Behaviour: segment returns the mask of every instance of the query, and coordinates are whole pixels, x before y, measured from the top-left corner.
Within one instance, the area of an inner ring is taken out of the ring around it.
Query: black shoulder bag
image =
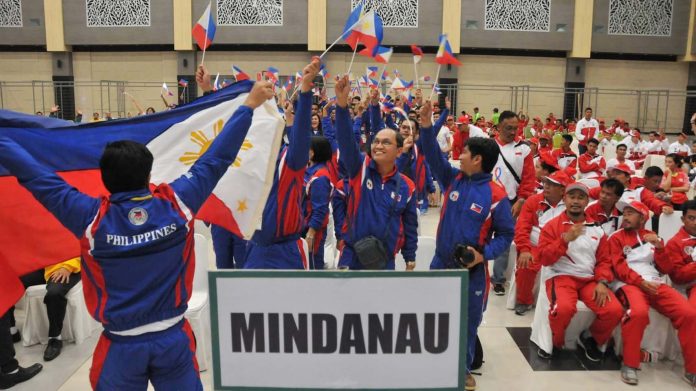
[[[401,174],[397,170],[396,177],[396,196],[392,203],[387,221],[385,234],[382,239],[378,238],[373,235],[366,236],[353,244],[353,249],[361,265],[367,270],[381,270],[385,269],[389,258],[384,244],[389,233],[389,227],[392,219],[395,214],[399,199],[401,180]]]

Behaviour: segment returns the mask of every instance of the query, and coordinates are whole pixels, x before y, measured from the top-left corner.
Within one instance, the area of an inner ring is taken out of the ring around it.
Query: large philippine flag
[[[251,81],[242,81],[176,109],[129,119],[75,125],[65,121],[54,120],[0,110],[0,136],[7,136],[22,146],[40,163],[54,170],[68,182],[79,190],[93,196],[108,194],[102,185],[98,162],[107,142],[119,140],[131,140],[146,144],[154,157],[151,184],[170,182],[186,173],[197,159],[207,150],[226,122],[244,101],[253,84]],[[270,101],[255,110],[251,127],[236,160],[230,167],[197,215],[198,219],[217,224],[248,238],[260,224],[262,213],[272,182],[272,178],[284,127],[284,123],[274,103]],[[10,296],[5,288],[12,289],[18,286],[17,276],[72,258],[79,255],[79,241],[0,165],[0,293],[0,314]]]

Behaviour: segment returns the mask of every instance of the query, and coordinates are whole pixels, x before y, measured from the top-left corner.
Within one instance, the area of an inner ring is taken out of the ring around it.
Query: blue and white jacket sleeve
[[[290,142],[286,158],[286,162],[291,169],[295,171],[305,168],[308,164],[311,139],[311,119],[312,91],[300,92],[293,125],[289,137]]]
[[[340,161],[344,164],[348,178],[353,178],[360,172],[363,161],[363,157],[360,152],[358,144],[355,141],[352,135],[350,115],[347,108],[337,107],[336,110],[336,133],[340,154]]]
[[[331,184],[329,178],[322,176],[311,182],[309,194],[310,194],[310,201],[312,206],[312,210],[309,222],[309,227],[319,231],[322,227],[323,229],[324,222],[329,212],[329,206],[331,194]]]
[[[417,202],[417,198],[415,194],[412,194],[402,215],[402,219],[404,234],[404,244],[401,250],[402,255],[405,261],[416,261],[416,254],[418,239],[418,225]]]
[[[510,203],[507,197],[503,197],[498,203],[492,207],[491,215],[492,221],[493,238],[484,246],[483,255],[485,260],[490,260],[495,259],[510,247],[514,236],[515,222],[512,216]]]
[[[420,139],[422,143],[422,150],[432,173],[440,184],[442,189],[446,189],[459,172],[459,171],[451,165],[441,152],[436,136],[444,121],[443,118],[446,118],[447,114],[446,109],[438,120],[433,128],[420,128]]]
[[[235,160],[251,125],[253,111],[250,107],[242,105],[235,112],[225,125],[222,131],[215,139],[207,151],[200,157],[186,174],[172,182],[171,186],[187,207],[195,214],[210,195],[220,179]]]
[[[39,163],[24,149],[14,141],[5,137],[0,137],[0,164],[16,177],[21,185],[25,188],[68,229],[79,239],[83,236],[86,228],[94,218],[99,208],[100,203],[99,199],[91,197],[79,191],[67,183],[55,173]]]

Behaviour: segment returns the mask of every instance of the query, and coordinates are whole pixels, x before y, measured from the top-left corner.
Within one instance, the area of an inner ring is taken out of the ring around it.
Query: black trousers
[[[3,373],[8,373],[18,369],[18,363],[15,357],[15,352],[11,334],[10,331],[10,318],[12,317],[11,310],[9,310],[0,317],[0,371]]]
[[[73,287],[81,280],[81,273],[71,273],[67,283],[58,283],[51,280],[46,281],[44,277],[44,270],[42,269],[25,275],[20,278],[26,288],[32,286],[46,284],[47,291],[44,299],[47,309],[47,313],[49,321],[49,337],[58,337],[61,333],[66,312],[67,302],[66,295],[72,287]],[[12,315],[10,321],[13,327],[15,322],[13,314],[13,309],[10,309]]]

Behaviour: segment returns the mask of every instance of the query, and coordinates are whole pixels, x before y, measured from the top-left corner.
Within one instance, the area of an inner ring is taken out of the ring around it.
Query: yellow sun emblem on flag
[[[213,137],[209,139],[203,130],[197,130],[191,133],[190,140],[201,148],[196,152],[185,152],[184,155],[179,158],[179,161],[186,165],[192,165],[196,161],[207,151],[214,140],[221,132],[224,126],[224,122],[222,119],[218,119],[213,125]],[[241,147],[242,152],[253,148],[253,144],[247,139],[245,139]],[[240,167],[242,162],[241,158],[237,157],[231,166],[236,167]]]

